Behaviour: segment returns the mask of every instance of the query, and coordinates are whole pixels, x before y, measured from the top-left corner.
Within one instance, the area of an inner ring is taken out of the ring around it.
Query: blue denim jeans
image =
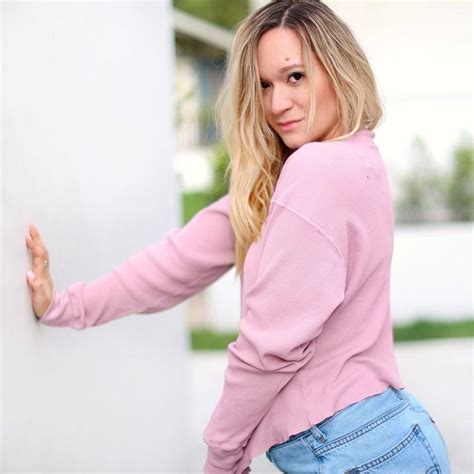
[[[411,474],[418,473],[450,473],[449,460],[445,441],[431,416],[424,407],[406,388],[400,389],[389,387],[382,392],[366,398],[342,409],[303,432],[293,435],[283,443],[272,445],[266,453],[267,458],[283,473],[340,474],[371,473]]]

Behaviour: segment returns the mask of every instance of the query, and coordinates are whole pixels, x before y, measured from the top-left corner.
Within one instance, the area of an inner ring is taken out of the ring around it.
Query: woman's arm
[[[272,405],[275,398],[300,368],[307,364],[314,355],[317,338],[322,331],[325,323],[343,301],[345,295],[346,267],[342,256],[332,240],[314,224],[274,200],[269,210],[268,223],[262,234],[262,253],[256,278],[243,294],[243,311],[237,340],[228,345],[228,362],[222,394],[204,432],[203,439],[208,446],[208,454],[204,468],[205,474],[243,473],[248,466],[242,465],[244,449],[253,432]]]
[[[112,320],[136,313],[152,313],[169,309],[193,295],[212,283],[234,266],[234,236],[229,217],[229,199],[226,195],[198,212],[185,226],[173,228],[160,242],[149,245],[104,275],[89,283],[78,281],[60,293],[54,291],[50,305],[39,321],[45,325],[61,327],[69,327],[79,330],[106,323]]]

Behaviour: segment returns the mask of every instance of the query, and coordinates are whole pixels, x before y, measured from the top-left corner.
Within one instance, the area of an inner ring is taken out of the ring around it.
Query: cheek
[[[295,104],[296,102],[299,106],[299,107],[305,110],[305,112],[309,112],[310,99],[310,95],[309,88],[305,87],[300,87],[296,92],[294,97],[295,99]]]
[[[263,100],[264,111],[266,120],[269,122],[271,121],[271,103],[267,95]]]
[[[318,97],[319,101],[324,103],[326,107],[334,102],[335,102],[335,94],[334,92],[327,81],[325,81],[321,86],[319,90],[318,91]]]

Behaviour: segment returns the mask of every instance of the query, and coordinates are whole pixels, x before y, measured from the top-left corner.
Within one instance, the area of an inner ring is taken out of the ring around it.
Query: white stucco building
[[[32,312],[30,291],[25,276],[32,263],[25,241],[29,223],[36,224],[49,251],[51,274],[59,291],[79,280],[90,281],[107,272],[141,248],[164,237],[167,231],[180,223],[177,180],[174,171],[175,142],[173,93],[174,44],[171,0],[151,2],[1,2],[2,56],[1,259],[1,411],[0,472],[188,472],[186,424],[190,416],[187,387],[188,338],[183,304],[160,314],[134,315],[83,331],[42,326]]]

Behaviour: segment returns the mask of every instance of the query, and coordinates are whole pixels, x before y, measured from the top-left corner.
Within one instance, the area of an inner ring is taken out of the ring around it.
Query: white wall
[[[392,262],[391,283],[391,302],[392,314],[396,323],[405,322],[423,317],[438,320],[453,320],[474,316],[473,293],[473,252],[472,241],[474,222],[455,222],[447,224],[406,225],[396,228]]]
[[[79,280],[90,281],[107,272],[140,249],[160,239],[180,221],[173,165],[175,146],[173,123],[174,64],[171,0],[149,2],[2,2],[2,130],[2,268],[1,329],[2,385],[1,416],[2,424],[0,472],[150,472],[186,472],[188,404],[186,397],[187,338],[183,304],[160,314],[128,317],[82,331],[42,326],[33,314],[25,273],[31,266],[31,257],[24,243],[29,223],[37,225],[49,250],[54,285],[61,290]]]
[[[473,293],[473,247],[472,240],[474,223],[451,223],[447,224],[435,224],[398,226],[395,230],[391,272],[391,288],[390,305],[394,324],[403,324],[421,318],[437,320],[455,320],[470,317],[474,314]],[[240,281],[234,281],[234,269],[225,275],[208,289],[209,305],[209,325],[222,331],[238,330],[240,314]]]

